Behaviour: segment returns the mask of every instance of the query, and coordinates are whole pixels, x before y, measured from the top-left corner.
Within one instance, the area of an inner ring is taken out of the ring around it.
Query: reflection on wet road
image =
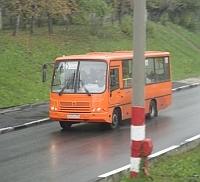
[[[58,123],[51,122],[47,124],[37,126],[18,131],[0,135],[0,144],[1,148],[0,153],[0,171],[1,181],[11,182],[12,181],[27,182],[25,181],[33,182],[37,181],[44,182],[61,182],[66,181],[73,182],[85,182],[93,179],[102,174],[126,165],[130,163],[130,124],[127,120],[125,125],[114,131],[102,130],[98,124],[82,124],[74,125],[70,131],[62,131]],[[200,116],[200,102],[199,87],[179,92],[173,94],[173,105],[167,109],[159,112],[159,117],[152,120],[146,120],[146,137],[152,139],[154,144],[153,153],[176,144],[179,144],[186,139],[199,134],[200,130],[200,124],[199,120]]]

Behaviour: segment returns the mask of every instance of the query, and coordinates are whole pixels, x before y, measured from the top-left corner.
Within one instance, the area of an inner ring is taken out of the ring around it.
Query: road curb
[[[183,86],[173,89],[172,88],[172,92],[176,92],[181,90],[195,87],[199,86],[200,83],[194,83],[192,84],[191,84]]]
[[[198,135],[197,135],[184,141],[184,142],[179,145],[175,145],[163,150],[153,154],[149,156],[148,160],[149,166],[150,166],[156,162],[159,158],[177,154],[181,153],[186,152],[200,145],[200,134]],[[131,175],[130,174],[130,164],[118,169],[104,174],[99,176],[95,179],[90,181],[91,182],[118,182],[120,181],[122,177]]]
[[[15,131],[23,129],[34,126],[38,125],[43,123],[50,122],[50,119],[48,118],[43,118],[45,119],[41,119],[36,121],[29,122],[21,125],[19,125],[12,127],[8,127],[0,129],[0,134],[4,134],[12,131]]]

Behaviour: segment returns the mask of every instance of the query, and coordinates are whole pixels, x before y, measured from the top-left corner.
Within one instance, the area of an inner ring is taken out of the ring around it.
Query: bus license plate
[[[72,119],[79,119],[80,117],[80,115],[73,114],[69,114],[68,113],[67,118]]]

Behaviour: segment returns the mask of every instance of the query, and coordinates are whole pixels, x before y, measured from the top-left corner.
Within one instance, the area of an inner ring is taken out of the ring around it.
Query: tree
[[[0,31],[2,28],[2,8],[0,6]]]
[[[159,22],[162,15],[170,9],[172,5],[172,1],[174,0],[147,0],[147,10],[149,14],[149,19],[156,22]]]
[[[0,30],[3,28],[2,15],[4,3],[4,0],[0,0]]]
[[[65,30],[68,31],[70,23],[70,22],[72,18],[76,11],[77,13],[78,9],[78,6],[75,0],[69,0],[65,2],[66,4],[66,9],[63,9],[63,11],[61,11],[62,16],[63,14],[64,19],[66,22],[66,26]]]
[[[35,27],[36,19],[44,9],[45,3],[44,5],[44,1],[40,0],[26,0],[24,5],[23,10],[24,15],[28,14],[30,17],[30,34],[34,34],[35,32]]]
[[[11,10],[12,8],[11,15],[13,15],[15,18],[15,24],[13,34],[13,36],[17,36],[18,34],[19,27],[20,21],[20,15],[23,9],[23,4],[24,4],[23,0],[12,0],[11,3]]]
[[[192,30],[196,30],[198,25],[198,15],[200,8],[200,1],[192,0],[173,0],[173,5],[169,12],[169,17],[172,22],[189,29]]]
[[[128,12],[128,14],[132,14],[132,9],[133,7],[132,0],[107,0],[107,3],[111,6],[113,10],[113,14],[116,14],[117,16],[118,21],[121,26],[122,20],[122,18],[125,13]]]
[[[111,10],[105,0],[97,0],[99,1],[93,0],[80,0],[78,3],[78,7],[79,7],[78,11],[74,19],[74,21],[80,23],[85,22],[83,23],[88,23],[91,25],[91,29],[90,30],[92,35],[97,35],[99,31],[102,27],[103,26],[103,22],[105,18],[109,13],[110,15]]]
[[[77,8],[77,4],[76,4],[75,0],[45,0],[45,5],[47,13],[48,21],[48,31],[49,33],[53,33],[52,18],[53,18],[60,14],[64,15],[66,19],[65,19],[67,23],[70,20],[68,19],[73,13],[76,9]]]
[[[162,18],[165,14],[167,16],[167,20],[166,20],[190,29],[196,29],[198,18],[198,13],[200,9],[200,1],[192,0],[147,0],[147,8],[149,15],[149,19],[153,21],[157,22],[161,21]]]

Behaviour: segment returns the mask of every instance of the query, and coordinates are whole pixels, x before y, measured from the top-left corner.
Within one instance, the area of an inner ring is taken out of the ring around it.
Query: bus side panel
[[[122,119],[123,120],[131,118],[131,107],[132,107],[131,103],[127,104],[122,107],[123,112]]]
[[[148,113],[149,109],[150,100],[155,99],[157,104],[157,109],[158,111],[166,108],[170,105],[171,105],[172,101],[172,84],[170,80],[169,82],[155,83],[157,84],[146,85],[146,108],[145,112]]]
[[[121,101],[120,105],[121,103],[122,113],[123,113],[122,116],[122,120],[124,120],[130,118],[131,118],[131,112],[132,102],[131,104],[132,100],[132,88],[128,88],[126,89],[122,89],[121,92]]]
[[[145,114],[148,114],[149,112],[149,107],[151,99],[146,99],[145,102]]]

